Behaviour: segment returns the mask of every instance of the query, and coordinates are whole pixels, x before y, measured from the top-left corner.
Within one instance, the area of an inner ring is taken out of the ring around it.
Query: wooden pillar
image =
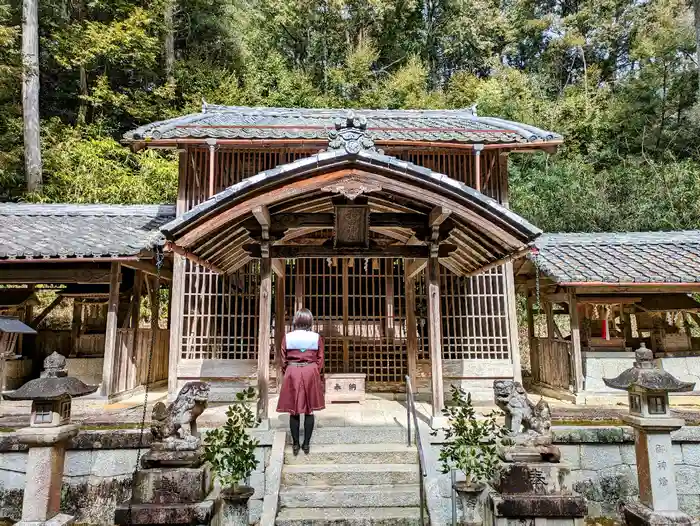
[[[274,336],[276,379],[278,393],[280,392],[282,380],[282,371],[281,348],[283,339],[285,335],[285,289],[284,260],[281,260],[283,271],[281,275],[276,275],[275,290],[275,338]]]
[[[417,376],[417,361],[418,341],[416,311],[415,277],[405,277],[404,281],[405,287],[406,309],[406,314],[407,362],[408,372],[414,392],[417,388],[416,384]]]
[[[121,277],[121,270],[119,262],[113,262],[111,265],[108,307],[105,334],[105,345],[103,363],[102,383],[100,387],[100,392],[101,396],[109,396],[112,392],[114,384],[114,380],[113,375],[117,368],[115,361],[117,355],[116,351],[117,337],[119,297]]]
[[[346,373],[350,372],[349,361],[350,340],[349,329],[349,269],[352,259],[345,258],[343,260],[342,277],[342,291],[343,325],[343,371]]]
[[[82,321],[83,303],[78,298],[74,298],[73,303],[71,330],[71,345],[70,356],[78,356],[78,344],[82,326]]]
[[[160,305],[160,297],[159,292],[160,286],[160,282],[158,277],[155,276],[150,279],[149,296],[150,300],[151,320],[150,326],[151,330],[151,339],[150,344],[151,360],[155,355],[155,348],[158,340]],[[153,381],[152,376],[156,366],[156,364],[151,363],[151,377],[148,376],[148,371],[146,371],[145,384],[148,385]],[[148,367],[148,362],[146,362],[146,367]]]
[[[393,259],[386,259],[385,262],[386,267],[385,286],[385,293],[386,329],[386,337],[388,343],[393,343],[395,335],[395,330],[394,307],[395,300],[393,264]]]
[[[533,306],[535,298],[528,294],[527,303],[528,342],[529,344],[530,354],[531,374],[534,382],[540,382],[539,355],[539,350],[538,343],[536,339]]]
[[[437,255],[431,253],[426,269],[426,282],[428,286],[428,323],[429,345],[431,364],[432,418],[441,417],[444,406],[443,374],[442,367],[442,327],[440,307],[440,294],[439,263]]]
[[[505,264],[503,268],[505,284],[505,292],[507,305],[508,327],[508,339],[513,369],[513,380],[522,383],[522,373],[521,358],[519,344],[519,333],[516,306],[516,293],[513,267],[513,263],[510,261]]]
[[[257,382],[258,380],[258,419],[268,419],[269,391],[270,340],[271,304],[272,300],[271,287],[271,261],[269,253],[269,242],[262,242],[262,257],[260,261],[260,269],[261,277],[259,313],[258,355]]]
[[[481,152],[485,146],[482,144],[473,144],[474,160],[474,169],[475,185],[475,189],[480,192],[482,191],[481,184]]]
[[[294,306],[295,313],[300,309],[304,308],[304,297],[305,293],[304,288],[305,279],[304,272],[304,259],[296,259],[295,286],[295,308]]]
[[[571,290],[569,293],[569,308],[571,331],[572,353],[573,368],[572,372],[573,376],[573,384],[576,394],[584,390],[584,381],[582,357],[580,331],[580,323],[578,309],[578,303],[576,294]]]
[[[170,284],[169,335],[168,382],[168,400],[174,400],[178,393],[178,367],[181,355],[183,323],[186,262],[185,258],[179,254],[173,253],[173,277]],[[188,151],[181,148],[178,152],[179,159],[178,192],[176,207],[176,217],[184,214],[187,210],[187,203],[186,194],[188,167]]]

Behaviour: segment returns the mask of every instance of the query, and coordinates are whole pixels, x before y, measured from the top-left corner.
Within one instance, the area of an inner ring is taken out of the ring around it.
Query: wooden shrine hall
[[[314,312],[316,328],[326,338],[326,373],[362,373],[369,391],[402,392],[408,373],[420,391],[431,392],[435,417],[444,405],[444,390],[452,383],[489,397],[494,378],[520,378],[512,260],[523,255],[541,231],[508,209],[507,163],[509,154],[555,150],[562,137],[527,125],[478,116],[471,110],[436,111],[326,110],[222,107],[205,105],[200,113],[147,125],[124,136],[133,148],[177,148],[181,160],[176,219],[161,228],[174,257],[169,389],[172,395],[187,380],[204,378],[212,384],[212,399],[229,400],[237,388],[258,385],[263,417],[279,374],[279,343],[295,310],[305,306]]]

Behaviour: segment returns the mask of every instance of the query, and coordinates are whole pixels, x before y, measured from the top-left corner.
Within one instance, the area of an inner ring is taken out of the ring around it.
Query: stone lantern
[[[64,468],[65,444],[79,432],[79,426],[70,422],[72,398],[93,393],[98,388],[88,386],[78,379],[67,376],[66,358],[55,352],[44,360],[44,371],[40,378],[29,381],[17,390],[6,395],[10,400],[32,400],[32,407],[29,427],[19,429],[16,433],[18,440],[29,447],[26,474],[26,483],[24,491],[21,526],[29,525],[36,526],[49,523],[53,526],[72,523],[72,517],[60,513],[60,497]]]
[[[628,502],[624,508],[625,518],[628,524],[650,525],[691,524],[692,518],[679,510],[672,451],[671,432],[681,428],[685,423],[683,419],[673,417],[670,412],[669,403],[669,393],[693,391],[695,384],[681,381],[655,365],[653,354],[643,343],[636,353],[636,359],[633,367],[621,373],[617,378],[603,380],[608,387],[627,391],[629,395],[629,414],[624,416],[623,420],[635,429],[635,444],[640,497],[640,502]]]

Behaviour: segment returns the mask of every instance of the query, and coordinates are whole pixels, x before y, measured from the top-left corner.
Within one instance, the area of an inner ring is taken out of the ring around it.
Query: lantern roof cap
[[[632,367],[622,372],[618,377],[611,379],[603,379],[606,386],[616,389],[631,391],[634,388],[640,389],[644,391],[663,392],[685,392],[692,391],[695,386],[695,382],[684,382],[679,380],[668,372],[657,367],[654,361],[653,352],[642,343],[640,348],[635,353],[635,361]]]
[[[77,378],[67,376],[67,369],[66,358],[55,351],[44,360],[44,371],[40,378],[29,381],[16,390],[5,395],[8,399],[17,400],[47,401],[60,399],[66,396],[74,397],[83,396],[95,392],[99,386],[88,386]]]

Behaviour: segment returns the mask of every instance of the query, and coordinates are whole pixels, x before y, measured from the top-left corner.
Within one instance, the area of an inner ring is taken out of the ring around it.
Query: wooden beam
[[[451,210],[445,208],[441,206],[435,206],[431,211],[429,215],[428,224],[429,227],[436,227],[442,224],[451,214]]]
[[[110,270],[98,268],[48,268],[31,265],[27,265],[26,268],[0,269],[0,283],[9,284],[54,284],[85,283],[110,283]]]
[[[163,279],[168,280],[172,280],[173,274],[172,269],[164,266],[158,271],[156,265],[148,261],[129,261],[121,263],[123,266],[137,270],[143,271],[143,272],[152,276],[158,276]]]
[[[632,304],[639,303],[643,300],[641,296],[633,297],[609,296],[581,296],[577,295],[577,300],[579,304]]]
[[[573,287],[577,295],[600,294],[632,294],[655,293],[700,293],[700,283],[672,284],[645,284],[641,283],[635,284],[591,284],[577,283],[573,284],[567,283],[562,285]]]
[[[261,259],[260,266],[260,276],[261,280],[260,288],[259,305],[258,358],[257,376],[258,390],[258,396],[257,417],[260,419],[267,419],[269,407],[269,380],[270,358],[270,326],[272,310],[271,269],[271,261],[269,255]]]
[[[105,397],[113,394],[114,375],[117,369],[115,364],[117,336],[119,297],[119,293],[121,277],[120,264],[115,262],[111,264],[110,281],[110,287],[105,335],[105,345],[103,361],[103,367],[102,382],[100,386],[100,394]]]
[[[426,259],[406,259],[405,262],[405,279],[413,279],[427,266],[428,260]]]
[[[315,245],[274,245],[270,247],[271,258],[292,259],[314,257],[346,257],[350,256],[368,258],[397,258],[428,259],[430,251],[428,246],[422,246],[391,245],[384,247],[377,247],[368,249],[348,248],[335,248],[331,246]],[[261,258],[260,244],[245,244],[242,248],[254,258]],[[439,248],[439,257],[447,257],[458,247],[450,244],[441,244]]]
[[[572,374],[574,375],[573,384],[576,394],[584,390],[584,382],[582,356],[580,332],[580,322],[578,312],[578,303],[576,294],[573,292],[569,292],[569,307],[571,331],[571,336],[573,356],[572,355],[573,367]]]
[[[271,214],[269,226],[270,232],[278,233],[293,229],[316,227],[323,227],[332,228],[335,224],[335,214],[331,212],[310,212],[284,213]],[[370,226],[379,228],[396,227],[411,229],[428,228],[428,219],[425,214],[401,212],[374,212],[370,214]],[[249,231],[259,230],[261,224],[256,215],[256,220],[247,220],[242,223],[243,228]]]
[[[428,320],[429,346],[431,365],[432,417],[441,417],[444,406],[444,400],[442,362],[442,321],[440,311],[440,295],[439,262],[438,257],[430,257],[427,265],[425,278],[428,286]]]
[[[30,326],[33,328],[37,328],[40,323],[62,302],[64,298],[59,294],[57,294],[56,298],[39,314],[31,321]]]
[[[264,205],[256,207],[251,211],[261,227],[270,229],[272,222],[268,208]]]
[[[283,259],[272,259],[271,266],[272,270],[276,276],[280,278],[284,278],[285,272],[285,264]]]
[[[171,242],[166,242],[166,249],[171,251],[184,257],[208,269],[220,274],[224,273],[221,269],[196,255],[175,244]]]

